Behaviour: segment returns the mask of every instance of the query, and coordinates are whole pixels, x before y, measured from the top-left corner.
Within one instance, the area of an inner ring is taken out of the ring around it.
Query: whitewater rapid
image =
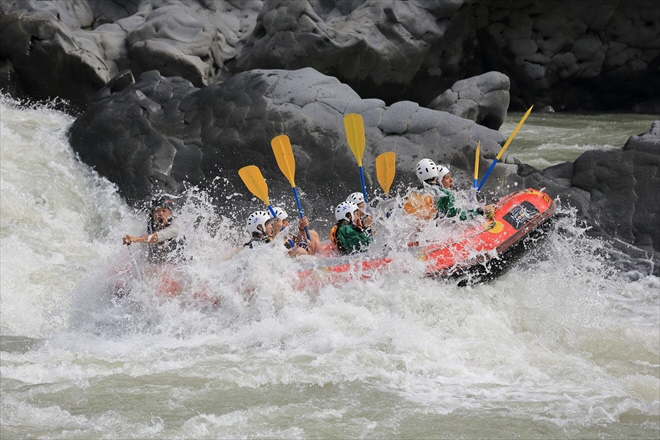
[[[559,207],[562,216],[544,244],[528,254],[519,265],[492,283],[461,288],[451,283],[424,278],[422,264],[403,252],[395,269],[368,280],[298,292],[290,282],[300,266],[274,248],[258,252],[233,252],[244,240],[241,222],[215,216],[212,206],[226,201],[210,200],[203,192],[191,190],[179,213],[191,260],[178,269],[185,284],[182,296],[163,300],[148,272],[137,273],[134,266],[145,268],[139,248],[121,246],[121,236],[144,230],[144,214],[127,207],[114,186],[78,160],[65,139],[71,118],[46,106],[22,105],[3,97],[1,105],[0,260],[1,421],[3,436],[55,438],[198,438],[275,437],[279,438],[358,437],[438,438],[657,437],[660,427],[660,282],[657,277],[631,272],[622,274],[603,254],[604,243],[586,236],[570,207]],[[130,295],[118,301],[113,296],[117,278],[129,282]]]

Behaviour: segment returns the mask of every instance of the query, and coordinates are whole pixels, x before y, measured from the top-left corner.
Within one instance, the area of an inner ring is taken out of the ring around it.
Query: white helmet
[[[425,182],[426,180],[431,179],[438,176],[438,169],[435,163],[430,159],[423,159],[418,162],[416,169],[416,173],[418,177],[421,182]]]
[[[444,176],[450,173],[449,167],[441,166],[443,165],[439,165],[437,166],[438,174],[438,179],[441,180],[445,177]]]
[[[287,212],[283,210],[284,209],[278,207],[274,207],[273,210],[275,212],[276,218],[281,219],[279,220],[284,220],[288,218],[288,216]]]
[[[365,202],[363,193],[359,192],[354,192],[347,197],[346,201],[349,202],[353,203],[357,205],[360,203],[364,203]]]
[[[343,220],[352,221],[352,217],[355,211],[359,210],[358,206],[354,203],[345,201],[341,203],[336,207],[335,212],[335,217],[337,221]],[[348,214],[350,214],[351,218],[348,217]]]
[[[265,211],[257,211],[249,215],[247,222],[247,228],[250,233],[265,233],[265,223],[273,218]],[[259,230],[257,226],[261,225],[263,230]]]

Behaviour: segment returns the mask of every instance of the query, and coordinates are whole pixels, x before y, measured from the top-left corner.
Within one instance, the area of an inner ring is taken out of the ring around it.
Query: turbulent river
[[[604,243],[587,237],[570,207],[559,205],[560,218],[545,241],[505,275],[490,283],[465,287],[423,277],[418,262],[403,255],[396,268],[369,279],[299,291],[291,285],[300,264],[274,250],[232,252],[244,240],[243,223],[213,216],[214,200],[192,190],[179,215],[188,243],[186,252],[194,258],[177,269],[184,282],[183,293],[175,298],[159,297],[160,282],[143,263],[139,245],[121,246],[121,236],[144,230],[144,214],[130,209],[117,194],[116,188],[77,160],[65,137],[72,118],[47,107],[21,105],[3,97],[1,107],[1,220],[0,371],[1,375],[0,434],[2,438],[636,438],[657,438],[660,434],[660,279],[633,272],[621,273],[603,255]],[[533,115],[512,143],[509,153],[539,168],[572,159],[589,148],[620,148],[629,136],[648,131],[653,117],[626,115]],[[521,115],[511,115],[501,131],[508,136]],[[119,301],[113,297],[118,288],[131,292]]]

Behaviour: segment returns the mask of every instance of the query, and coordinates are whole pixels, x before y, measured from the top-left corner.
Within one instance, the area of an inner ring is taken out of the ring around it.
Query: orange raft
[[[546,193],[532,188],[516,192],[504,197],[497,203],[494,218],[486,223],[467,230],[451,241],[427,246],[422,249],[421,257],[426,263],[427,275],[435,277],[463,277],[466,282],[477,282],[486,281],[500,275],[521,258],[525,251],[546,236],[555,210],[555,203]]]
[[[464,285],[487,281],[501,275],[524,255],[525,251],[546,236],[555,210],[555,203],[545,192],[533,189],[525,189],[503,197],[496,205],[494,218],[484,223],[477,224],[461,232],[451,240],[419,247],[417,243],[409,243],[409,250],[416,253],[419,259],[425,262],[427,276],[437,278],[450,278],[457,279],[460,285]],[[325,258],[313,268],[299,272],[296,287],[304,288],[321,284],[337,284],[356,279],[369,279],[376,273],[386,270],[393,260],[387,256],[364,258],[364,253],[351,256]]]

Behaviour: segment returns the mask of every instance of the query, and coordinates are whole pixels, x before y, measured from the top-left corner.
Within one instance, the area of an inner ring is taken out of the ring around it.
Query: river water
[[[660,279],[636,273],[620,273],[600,255],[605,244],[587,237],[569,207],[559,207],[563,215],[546,241],[504,276],[487,284],[464,287],[422,277],[419,262],[402,254],[399,266],[370,280],[298,291],[290,283],[299,267],[276,249],[231,253],[244,238],[231,220],[214,218],[212,199],[192,190],[179,216],[188,242],[186,252],[195,257],[178,269],[184,292],[173,299],[159,296],[163,281],[143,264],[141,249],[121,247],[121,236],[142,231],[144,214],[133,211],[117,196],[116,188],[77,160],[65,138],[72,118],[46,107],[20,105],[3,97],[1,111],[1,283],[0,308],[1,438],[656,438],[660,437]],[[573,158],[588,148],[620,148],[628,136],[649,130],[652,117],[627,115],[532,115],[510,147],[510,153],[539,168]],[[511,115],[502,130],[508,136],[521,115]],[[128,290],[131,294],[117,301],[112,294]]]

